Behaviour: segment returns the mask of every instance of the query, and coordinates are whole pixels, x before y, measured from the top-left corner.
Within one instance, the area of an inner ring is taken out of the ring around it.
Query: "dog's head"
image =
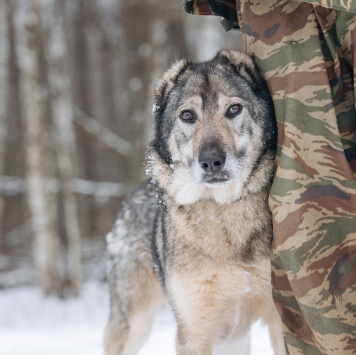
[[[229,203],[240,198],[245,187],[249,185],[251,191],[264,187],[270,181],[273,170],[273,157],[276,145],[276,127],[271,98],[254,62],[249,56],[237,51],[222,50],[210,62],[194,63],[184,60],[178,62],[164,74],[157,86],[154,106],[155,128],[155,137],[151,144],[148,164],[152,175],[159,185],[180,204],[190,204],[202,199],[214,199],[219,203]]]

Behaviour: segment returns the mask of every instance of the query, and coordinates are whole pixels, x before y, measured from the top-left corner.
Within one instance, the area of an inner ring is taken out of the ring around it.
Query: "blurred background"
[[[241,37],[225,33],[216,17],[187,15],[180,0],[0,0],[0,289],[22,286],[38,286],[44,293],[64,298],[70,295],[79,295],[85,282],[92,280],[105,281],[105,236],[110,230],[124,196],[137,183],[145,178],[143,165],[146,146],[152,134],[151,107],[155,82],[169,65],[182,57],[197,61],[209,59],[221,48],[241,48]]]

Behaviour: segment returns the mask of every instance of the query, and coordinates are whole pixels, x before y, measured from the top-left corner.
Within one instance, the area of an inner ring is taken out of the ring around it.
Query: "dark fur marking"
[[[185,61],[185,65],[182,67],[173,80],[174,84],[177,84],[179,78],[188,68],[191,64],[191,62],[189,61]]]
[[[167,236],[166,226],[166,222],[164,216],[167,215],[167,208],[164,203],[159,205],[156,216],[154,221],[153,234],[152,236],[151,251],[153,263],[155,270],[162,287],[165,287],[165,275],[164,270],[166,251],[166,238],[163,237],[162,242],[163,255],[160,255],[158,243],[157,235]],[[164,200],[165,191],[160,188],[155,184],[156,191],[158,195],[158,200]]]
[[[165,81],[163,85],[160,87],[160,91],[156,93],[155,101],[158,106],[162,105],[163,99],[166,95],[167,85],[168,87],[168,82]]]
[[[165,285],[166,281],[165,279],[164,264],[163,266],[164,261],[161,257],[165,258],[165,255],[161,256],[159,252],[159,248],[157,242],[158,242],[157,238],[153,238],[151,246],[152,246],[151,250],[154,269],[163,288],[165,289]],[[154,224],[154,234],[157,235],[159,226],[160,224],[162,227],[162,214],[157,214]]]
[[[236,152],[236,156],[238,159],[242,159],[246,157],[247,155],[247,153],[245,149],[241,149],[240,151]]]
[[[210,90],[210,86],[211,86],[209,78],[209,69],[207,68],[203,68],[201,75],[203,79],[203,84],[201,90],[201,96],[200,94],[202,101],[202,108],[204,112],[205,112],[209,103],[208,97]]]
[[[180,77],[188,68],[191,63],[188,61],[184,61],[184,65],[182,66],[178,72],[176,72],[174,76],[167,81],[164,81],[164,82],[156,93],[155,100],[156,98],[156,103],[159,107],[162,104],[169,95],[171,91],[167,92],[168,84],[170,80],[173,84],[174,84],[171,89],[172,90],[177,83]]]
[[[270,250],[270,239],[263,240],[263,236],[267,234],[265,230],[260,231],[256,230],[250,234],[249,238],[246,242],[241,249],[239,256],[243,262],[247,263],[254,262],[258,256],[262,255],[265,256],[270,256],[266,253],[266,249]]]
[[[163,103],[155,113],[155,139],[151,142],[151,146],[158,154],[167,164],[171,164],[172,160],[171,155],[169,151],[167,141],[164,137],[166,133],[167,127],[170,131],[172,128],[164,124],[163,119],[163,114],[166,108],[166,103]]]

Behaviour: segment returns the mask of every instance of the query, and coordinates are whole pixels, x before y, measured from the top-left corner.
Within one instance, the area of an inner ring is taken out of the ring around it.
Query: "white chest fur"
[[[175,273],[171,275],[168,287],[169,292],[177,318],[183,320],[184,326],[189,328],[189,332],[198,336],[202,334],[215,344],[225,341],[230,341],[244,335],[255,320],[263,316],[267,304],[271,304],[270,289],[270,266],[268,260],[262,260],[249,269],[230,263],[219,266],[207,263],[204,268],[187,274]]]

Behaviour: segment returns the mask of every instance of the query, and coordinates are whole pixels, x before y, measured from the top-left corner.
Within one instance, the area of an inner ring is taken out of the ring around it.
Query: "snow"
[[[108,314],[108,293],[106,284],[98,282],[87,282],[83,287],[82,295],[78,298],[62,300],[52,297],[44,297],[36,287],[24,287],[1,290],[0,295],[0,355],[103,355],[103,334]],[[173,318],[168,309],[162,309],[156,318],[152,335],[138,355],[174,355],[174,346],[175,326]],[[259,325],[254,325],[252,333],[252,348],[251,355],[272,355],[267,328]]]

